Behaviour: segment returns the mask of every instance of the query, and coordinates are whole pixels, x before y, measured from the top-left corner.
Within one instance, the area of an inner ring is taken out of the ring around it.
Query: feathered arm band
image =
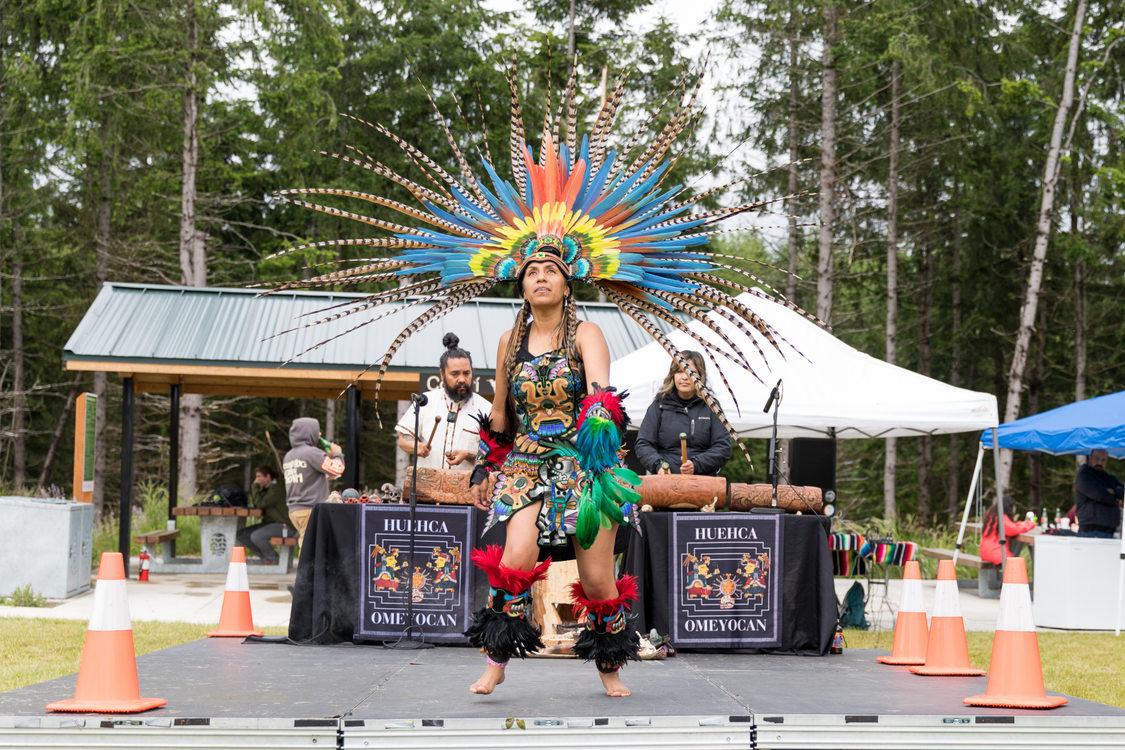
[[[603,389],[594,384],[594,390],[581,402],[575,441],[579,461],[587,476],[587,483],[580,502],[575,537],[585,550],[591,546],[601,528],[610,528],[612,523],[622,524],[633,503],[639,501],[640,495],[636,488],[640,485],[640,478],[632,471],[619,467],[619,453],[629,419],[622,403],[627,393],[618,394],[613,388]]]
[[[473,418],[477,420],[479,427],[479,442],[477,460],[470,479],[470,484],[475,485],[485,481],[489,473],[501,467],[513,447],[513,442],[510,437],[492,429],[490,417],[482,412],[478,412]]]

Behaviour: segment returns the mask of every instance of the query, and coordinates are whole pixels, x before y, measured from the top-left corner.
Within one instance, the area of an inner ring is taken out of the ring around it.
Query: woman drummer
[[[478,611],[466,635],[487,654],[485,671],[469,690],[486,695],[503,681],[508,660],[542,648],[538,630],[529,623],[531,584],[545,575],[550,560],[537,565],[540,547],[573,546],[580,582],[571,586],[583,628],[574,653],[596,663],[606,695],[620,697],[631,694],[617,672],[627,659],[636,657],[639,637],[627,621],[629,602],[636,600],[636,582],[630,575],[615,580],[613,549],[619,522],[636,523],[634,476],[615,467],[626,420],[618,395],[607,389],[610,357],[606,340],[596,324],[578,320],[571,285],[571,270],[548,238],[522,261],[515,284],[524,302],[513,328],[501,335],[497,357],[496,392],[488,424],[482,424],[482,454],[473,475],[473,503],[489,513],[487,525],[506,524],[506,544],[474,552],[473,561],[488,575],[491,586],[489,605]],[[490,468],[497,475],[491,496],[486,480]],[[503,433],[513,435],[510,451],[504,456]]]

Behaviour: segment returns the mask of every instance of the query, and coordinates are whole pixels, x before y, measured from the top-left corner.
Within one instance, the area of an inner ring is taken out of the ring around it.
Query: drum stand
[[[414,403],[415,413],[414,438],[414,449],[412,455],[412,476],[409,506],[409,551],[407,559],[407,576],[408,580],[406,626],[397,641],[384,643],[384,648],[395,649],[422,649],[433,648],[433,644],[425,642],[421,629],[415,625],[413,620],[414,576],[413,558],[415,543],[415,523],[417,496],[417,453],[419,444],[420,410],[429,400],[425,394],[412,394],[411,399]]]

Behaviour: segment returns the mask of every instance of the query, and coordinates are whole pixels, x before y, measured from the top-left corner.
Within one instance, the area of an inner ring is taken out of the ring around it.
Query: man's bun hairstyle
[[[450,358],[463,358],[469,360],[471,366],[472,362],[470,353],[466,350],[459,348],[459,337],[455,334],[451,332],[446,332],[441,340],[445,350],[440,357],[439,366],[442,371],[446,370],[447,362]]]

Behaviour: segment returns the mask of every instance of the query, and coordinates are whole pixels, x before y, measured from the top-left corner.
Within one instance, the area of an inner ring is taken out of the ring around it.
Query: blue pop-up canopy
[[[998,429],[998,440],[1001,448],[1046,453],[1054,455],[1070,455],[1085,454],[1094,449],[1106,449],[1109,455],[1116,458],[1125,458],[1125,391],[1084,400],[1031,416],[1000,425]],[[991,429],[981,434],[981,445],[990,450],[993,446]]]

